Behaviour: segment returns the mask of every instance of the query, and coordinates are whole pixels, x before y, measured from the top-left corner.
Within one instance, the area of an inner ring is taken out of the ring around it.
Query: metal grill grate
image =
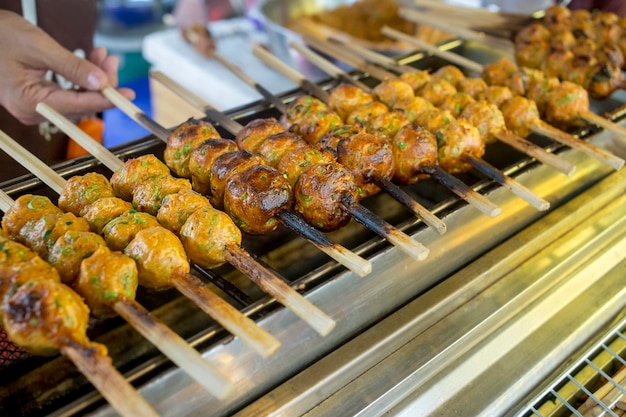
[[[579,360],[575,362],[572,366],[535,400],[531,406],[519,413],[517,417],[580,416],[626,416],[626,317],[605,336]]]
[[[0,370],[4,369],[12,365],[29,356],[25,351],[17,347],[11,342],[8,339],[5,331],[0,328]]]

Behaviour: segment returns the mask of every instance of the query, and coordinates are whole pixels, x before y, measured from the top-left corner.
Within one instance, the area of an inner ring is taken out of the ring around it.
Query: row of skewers
[[[328,94],[320,94],[326,103],[311,97],[294,100],[290,108],[285,108],[281,121],[260,119],[241,127],[220,118],[222,126],[231,127],[236,143],[220,138],[213,126],[204,122],[190,121],[167,135],[166,163],[179,177],[190,177],[191,182],[171,177],[168,169],[152,156],[137,158],[121,166],[121,161],[102,152],[97,153],[115,173],[108,185],[106,178],[79,178],[67,181],[65,197],[60,199],[68,210],[91,219],[90,228],[103,233],[104,241],[137,257],[155,255],[155,242],[147,238],[134,253],[129,235],[151,235],[160,223],[181,239],[181,247],[174,238],[167,246],[185,248],[174,259],[190,259],[206,267],[213,267],[229,261],[251,274],[249,257],[240,251],[240,232],[232,226],[233,222],[249,233],[263,234],[281,222],[294,226],[301,217],[324,232],[339,227],[354,215],[365,223],[381,223],[357,208],[359,199],[376,192],[392,180],[408,185],[440,172],[442,165],[455,174],[477,166],[471,159],[479,159],[484,151],[483,133],[492,138],[505,129],[501,123],[498,128],[470,126],[468,114],[484,112],[487,86],[478,93],[464,91],[443,95],[439,103],[415,99],[415,90],[425,93],[428,89],[411,87],[412,94],[396,79],[389,78],[374,89],[365,90],[345,85],[338,86]],[[445,82],[460,90],[470,88],[459,86],[474,84],[448,68],[432,76],[430,91],[437,91],[434,84]],[[41,106],[41,112],[63,126],[72,137],[80,137],[70,124],[45,106]],[[424,256],[420,246],[400,237],[400,246],[417,258]],[[324,335],[333,325],[321,313],[317,330]],[[189,276],[186,268],[183,273],[160,274],[163,286],[171,285],[166,276]],[[359,149],[368,149],[368,154],[378,156],[376,164],[365,160]],[[452,126],[459,126],[471,134],[455,136]],[[231,215],[232,221],[218,213],[212,206],[223,208]],[[145,121],[145,116],[130,106],[129,114]],[[40,239],[19,237],[13,237],[36,246]],[[137,209],[156,215],[156,224],[144,213],[128,213]],[[116,201],[118,195],[132,200],[132,206]],[[276,205],[260,212],[259,207],[270,200]],[[419,74],[413,70],[402,77],[408,86],[409,74]],[[210,202],[193,190],[210,195]],[[612,159],[619,170],[624,161]],[[133,223],[134,231],[122,230]],[[109,97],[115,102],[114,92],[108,91]],[[413,123],[421,122],[428,127],[421,128]],[[93,193],[94,189],[106,189],[103,193]],[[483,119],[477,119],[477,124],[488,123]],[[295,201],[295,209],[291,212],[290,203]],[[384,224],[383,235],[390,236]],[[127,217],[115,222],[124,212]],[[278,282],[271,277],[266,282]],[[493,114],[491,106],[486,114]]]
[[[611,95],[615,90],[624,88],[624,77],[622,73],[625,63],[624,58],[626,51],[625,20],[614,13],[596,10],[592,12],[584,9],[571,10],[561,5],[554,5],[544,10],[542,19],[535,19],[525,24],[509,39],[495,37],[466,28],[461,25],[453,25],[444,18],[434,16],[407,8],[400,10],[407,19],[424,25],[431,25],[438,28],[445,28],[462,39],[486,43],[494,48],[509,50],[513,45],[515,58],[519,66],[542,70],[549,76],[583,85],[593,99],[604,99]]]
[[[626,68],[625,54],[626,50],[626,20],[613,13],[601,11],[592,12],[582,9],[572,11],[561,5],[554,5],[547,9],[543,18],[523,28],[515,37],[515,59],[520,66],[544,70],[547,75],[576,83],[585,87],[591,97],[598,99],[607,98],[616,90],[624,88],[624,78],[622,70]]]

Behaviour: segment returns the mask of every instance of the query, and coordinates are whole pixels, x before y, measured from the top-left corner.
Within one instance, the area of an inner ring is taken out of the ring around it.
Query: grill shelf
[[[604,415],[617,416],[625,415],[626,409],[626,353],[626,318],[604,336],[563,374],[554,382],[526,409],[518,413],[518,417],[527,417],[536,416],[540,417],[572,415],[579,416],[600,416]]]

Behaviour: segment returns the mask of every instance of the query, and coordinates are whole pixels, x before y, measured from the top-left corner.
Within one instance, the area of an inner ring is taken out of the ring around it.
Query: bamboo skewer
[[[541,122],[537,127],[544,135],[586,154],[618,170],[624,165],[624,160],[602,149],[596,147],[575,137],[564,132],[562,134],[555,132],[556,128],[541,126]],[[416,38],[411,38],[410,43],[417,47],[425,50],[434,55],[440,56],[465,68],[480,73],[484,71],[484,66],[476,62],[449,51],[443,51],[435,46],[427,44]],[[589,111],[586,111],[580,114],[581,118],[589,123],[597,125],[618,135],[623,138],[626,133],[626,129]],[[405,35],[394,29],[384,26],[381,32],[391,37],[406,40]]]
[[[283,211],[279,215],[284,224],[302,235],[306,239],[328,255],[362,277],[371,271],[371,263],[356,255],[342,246],[331,241],[322,233],[308,225],[304,221],[300,221],[297,215],[290,211]],[[151,72],[153,78],[186,100],[195,107],[203,109],[206,115],[214,121],[225,127],[231,134],[235,135],[244,127],[237,122],[233,120],[207,103],[199,97],[183,87],[164,74],[158,71]]]
[[[327,335],[335,325],[334,321],[291,287],[287,285],[278,277],[268,271],[251,277],[255,270],[267,270],[249,255],[246,259],[249,264],[244,267],[241,265],[243,257],[237,256],[238,263],[236,267],[242,272],[246,274],[258,284],[257,279],[265,280],[264,287],[278,292],[268,293],[279,301],[289,299],[288,308],[310,325],[322,336]],[[59,113],[41,103],[37,107],[38,111],[51,121],[67,134],[71,136],[76,142],[81,144],[88,141],[96,142]],[[128,103],[123,106],[129,109],[136,108],[135,116],[139,118],[146,115],[141,110]],[[230,258],[240,254],[239,250],[230,245],[226,253]],[[118,102],[120,97],[124,101],[128,101],[119,94],[107,95]],[[108,149],[100,145],[99,153],[111,153]],[[120,168],[122,163],[118,158],[116,165],[117,167],[114,171]],[[232,253],[236,249],[236,255]],[[121,104],[114,101],[116,105]]]
[[[536,18],[540,17],[545,13],[542,11],[537,11],[530,16],[526,15],[500,12],[493,12],[483,8],[467,7],[463,7],[457,4],[449,4],[436,0],[415,0],[414,4],[430,16],[439,16],[449,22],[450,27],[458,26],[482,32],[505,39],[512,39],[517,32],[529,24]]]
[[[92,346],[88,342],[80,341],[68,336],[60,348],[60,352],[63,356],[67,357],[120,415],[127,417],[133,417],[139,415],[151,417],[158,417],[157,413],[126,379],[113,366],[110,357],[99,354],[100,350]],[[0,189],[0,210],[6,213],[14,203],[13,199]]]
[[[193,348],[181,337],[159,320],[133,299],[127,299],[122,302],[116,302],[113,306],[114,310],[137,330],[143,336],[168,357],[172,361],[198,382],[208,391],[218,398],[225,398],[233,390],[233,384],[217,369],[200,354],[197,350]]]
[[[546,211],[550,206],[549,202],[541,198],[540,198],[529,189],[505,175],[500,171],[483,160],[470,156],[465,157],[472,166],[484,175],[492,179],[510,191],[531,204],[539,211]]]
[[[92,354],[88,352],[88,347],[81,346],[77,343],[69,343],[61,348],[61,353],[73,362],[78,369],[111,405],[113,408],[123,416],[130,417],[142,416],[151,417],[157,417],[158,415],[150,405],[138,393],[118,371],[112,366],[110,358]]]
[[[543,148],[523,138],[516,135],[509,131],[501,131],[496,134],[496,138],[519,151],[528,155],[568,176],[572,175],[576,169],[575,165],[552,153],[548,152]],[[342,44],[343,47],[351,49],[378,64],[388,68],[392,68],[395,71],[401,68],[408,69],[403,72],[413,72],[418,71],[416,68],[404,65],[398,65],[396,61],[391,58],[367,49],[348,44]],[[308,48],[300,45],[298,50],[306,50],[309,52],[305,56],[318,61],[311,62],[326,61]],[[339,68],[335,67],[334,72],[343,71]],[[353,85],[358,86],[353,81]],[[607,119],[600,118],[605,121]],[[330,66],[335,66],[331,63]]]
[[[296,222],[293,217],[283,213],[280,217],[284,223],[322,251],[361,277],[371,273],[371,263],[340,245],[332,241],[320,232],[303,222]],[[205,112],[210,117],[217,121],[233,134],[241,130],[242,126],[219,111],[203,101],[192,93],[179,86],[176,90],[185,99]],[[153,73],[153,77],[168,87],[172,86],[173,81],[168,79],[161,73]]]
[[[545,200],[539,197],[527,188],[512,178],[507,176],[481,159],[468,156],[466,158],[474,168],[478,169],[482,173],[493,180],[504,186],[512,192],[520,197],[539,210],[543,211],[549,209],[549,203]],[[320,49],[334,56],[338,59],[342,58],[339,56],[335,56],[333,52],[326,49],[327,43],[317,44]],[[315,59],[312,63],[317,63],[321,61],[326,61],[322,57],[316,54],[311,54],[311,59]]]
[[[282,113],[286,108],[285,104],[269,91],[262,86],[258,84],[255,80],[250,77],[236,65],[233,64],[228,60],[217,52],[212,56],[233,73],[247,84],[253,88],[258,92],[276,108]]]
[[[202,281],[190,274],[183,277],[173,277],[172,281],[175,288],[190,299],[201,309],[227,330],[241,339],[263,357],[268,357],[277,351],[280,347],[280,342],[246,316],[208,289]],[[9,155],[32,172],[58,194],[62,192],[65,181],[63,178],[7,135],[0,131],[0,145]],[[36,108],[45,117],[51,116],[56,112],[46,105]],[[86,134],[72,123],[66,120],[73,128],[67,130],[72,132],[72,137],[76,138]],[[120,160],[116,158],[108,158],[109,163],[121,164]],[[86,141],[80,146],[87,147],[92,145]],[[98,153],[108,154],[108,149],[105,153],[100,149]],[[75,136],[75,130],[79,130],[80,134]],[[98,143],[91,139],[89,142]],[[144,336],[150,340],[149,336]]]
[[[371,263],[338,244],[333,242],[320,232],[303,222],[298,222],[286,213],[281,213],[280,218],[285,224],[329,256],[360,276],[365,276],[371,272],[372,268]],[[241,130],[242,126],[219,111],[203,101],[192,93],[178,85],[176,92],[193,105],[203,110],[206,115],[217,121],[233,134]],[[168,79],[161,73],[152,73],[154,78],[168,87],[172,86],[173,81]]]
[[[523,138],[516,135],[509,131],[501,131],[496,134],[496,138],[521,152],[533,157],[539,161],[559,171],[568,176],[573,174],[575,170],[575,165],[552,153],[548,152],[543,148]],[[397,67],[398,64],[392,59],[372,51],[369,51],[368,56],[374,59],[376,63],[384,66],[389,67],[389,60],[393,61]],[[343,44],[344,47],[358,51],[353,45]],[[399,67],[409,68],[416,72],[418,69],[408,66],[401,66]],[[316,59],[323,59],[318,54]]]
[[[111,307],[141,334],[176,364],[197,380],[207,391],[219,398],[226,396],[233,388],[232,383],[207,361],[195,349],[188,345],[186,341],[146,310],[133,299],[125,298],[124,301],[112,302]],[[0,131],[0,147],[12,157],[19,151],[21,161],[29,160],[23,166],[28,169],[36,175],[45,170],[43,163],[31,154],[26,158],[28,151],[3,132]],[[51,188],[57,187],[63,179],[57,174],[52,171],[57,178],[50,183]],[[44,182],[50,173],[42,173],[41,178]]]
[[[467,202],[473,205],[481,211],[490,216],[496,216],[500,214],[501,210],[485,197],[466,186],[462,187],[459,180],[453,181],[447,173],[444,176],[444,171],[439,170],[438,174],[433,176],[437,180],[447,187],[453,186],[452,191]],[[520,189],[516,192],[522,196],[528,198],[530,203],[538,208],[546,207],[547,202],[535,195],[515,181],[507,177],[507,186]],[[324,58],[310,51],[309,56],[313,63],[316,64],[324,62],[326,66],[332,65],[327,62]],[[502,181],[503,174],[495,172],[495,168],[485,166],[482,170],[496,177],[498,181]],[[479,160],[474,159],[473,164],[480,164]],[[325,48],[325,44],[320,44],[320,48]],[[324,49],[326,53],[330,51]],[[369,92],[369,88],[364,91]],[[339,72],[335,69],[334,72]]]
[[[357,210],[353,208],[354,204],[346,205],[344,204],[345,208],[354,216],[358,216],[358,221],[403,251],[407,254],[415,259],[420,260],[424,259],[428,254],[428,249],[422,244],[412,239],[402,232],[381,219],[373,213],[366,215],[363,214],[367,209],[361,206]],[[253,53],[259,58],[278,71],[282,73],[281,69],[286,68],[284,75],[288,77],[293,77],[293,80],[306,80],[304,76],[280,61],[274,56],[258,47],[253,48]],[[327,93],[316,85],[312,90],[321,90],[320,95],[327,98]],[[373,224],[367,220],[377,218]],[[384,222],[385,226],[381,227]]]
[[[414,200],[397,186],[389,181],[382,179],[373,179],[376,183],[398,201],[407,207],[415,215],[440,234],[444,234],[446,230],[446,224],[442,221],[431,212]],[[197,107],[205,109],[207,116],[212,116],[218,118],[217,120],[222,124],[228,120],[223,114],[218,112],[200,98],[187,90],[164,74],[159,72],[153,72],[153,77]],[[235,134],[240,130],[241,125],[239,129],[231,130],[231,134]],[[352,78],[346,75],[348,80]]]
[[[399,14],[404,18],[419,24],[425,25],[451,33],[455,34],[462,39],[473,41],[485,44],[494,48],[500,49],[509,50],[513,47],[513,43],[509,40],[492,36],[456,25],[452,25],[444,19],[431,15],[433,14],[423,13],[417,10],[404,7],[399,8]]]
[[[369,74],[374,77],[380,79],[397,79],[398,77],[394,74],[380,67],[371,64],[357,55],[346,50],[331,44],[320,39],[309,35],[303,35],[303,40],[308,44],[316,48],[318,47],[327,48],[327,52],[331,53],[333,56],[337,55],[341,56],[341,60],[351,66]]]

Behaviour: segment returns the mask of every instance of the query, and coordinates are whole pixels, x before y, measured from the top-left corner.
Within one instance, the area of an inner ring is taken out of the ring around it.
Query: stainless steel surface
[[[562,374],[552,382],[546,390],[541,392],[526,406],[516,414],[517,417],[574,415],[579,416],[615,415],[626,412],[626,403],[623,399],[626,395],[626,317],[601,338]]]
[[[626,314],[624,275],[626,264],[626,194],[626,171],[613,175],[581,196],[528,227],[447,280],[286,382],[239,413],[240,417],[262,415],[318,416],[339,415],[407,415],[494,416],[517,405],[528,389],[541,382],[551,369],[566,360],[579,345],[617,316]]]
[[[413,235],[431,249],[431,254],[424,262],[415,262],[397,250],[388,247],[370,258],[373,264],[373,273],[362,279],[347,271],[306,294],[308,298],[338,322],[336,329],[325,338],[319,337],[291,313],[280,309],[258,322],[282,342],[283,346],[277,354],[267,360],[260,360],[237,340],[209,349],[203,356],[219,364],[222,371],[234,379],[235,387],[234,393],[223,401],[218,401],[204,394],[199,386],[180,370],[173,370],[140,388],[140,392],[164,415],[229,415],[336,349],[350,339],[477,257],[539,218],[541,214],[505,190],[499,188],[487,194],[490,199],[502,207],[502,216],[490,218],[467,206],[453,212],[444,218],[448,226],[447,234],[440,236],[428,229],[422,229]],[[537,166],[518,176],[520,182],[551,202],[554,209],[581,191],[581,184],[591,185],[613,172],[599,163],[574,151],[565,151],[561,155],[577,165],[577,172],[568,178],[544,166]],[[611,135],[603,133],[596,136],[592,142],[604,147],[612,147],[614,143]],[[619,193],[623,193],[623,187],[612,192],[608,200],[598,200],[586,209],[592,212]],[[546,244],[541,240],[553,235],[553,231],[534,241],[526,250],[537,251]],[[93,414],[97,416],[111,416],[115,414],[108,406]],[[390,351],[375,349],[377,355],[386,355]],[[514,267],[508,261],[498,268]],[[463,278],[471,281],[473,276],[469,275]],[[319,394],[311,394],[316,399],[320,399]],[[456,303],[466,300],[461,296]],[[293,400],[300,404],[301,397]],[[330,381],[321,382],[325,387]]]

